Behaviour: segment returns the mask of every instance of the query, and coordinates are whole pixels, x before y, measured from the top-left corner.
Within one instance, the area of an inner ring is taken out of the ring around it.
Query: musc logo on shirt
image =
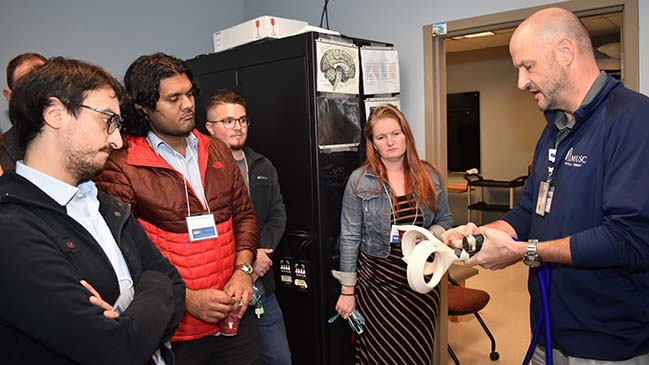
[[[574,154],[573,149],[573,147],[571,147],[566,155],[564,164],[568,166],[576,167],[580,167],[585,164],[587,163],[588,156],[584,155]]]

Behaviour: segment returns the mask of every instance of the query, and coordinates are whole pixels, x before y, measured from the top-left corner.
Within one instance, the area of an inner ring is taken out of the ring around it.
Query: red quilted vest
[[[187,201],[185,197],[183,185],[177,183],[184,178],[151,149],[143,137],[126,138],[130,146],[127,155],[125,150],[110,156],[123,164],[109,160],[107,167],[98,184],[106,191],[120,198],[122,180],[113,181],[110,175],[124,170],[138,199],[121,199],[135,204],[138,220],[152,241],[166,258],[176,267],[189,289],[197,290],[209,288],[221,290],[233,274],[236,256],[235,225],[239,230],[238,240],[248,246],[256,247],[257,229],[254,223],[254,212],[244,189],[245,199],[232,201],[230,188],[233,176],[241,176],[233,160],[231,166],[225,166],[223,158],[232,156],[227,148],[210,144],[210,138],[194,132],[199,140],[199,166],[206,190],[206,196],[215,217],[218,238],[190,242],[185,221]],[[207,323],[185,312],[172,341],[188,341],[215,334],[219,331],[218,325]],[[192,212],[197,212],[203,209],[189,185]],[[241,212],[249,212],[253,224],[242,222]],[[223,174],[227,167],[231,173]],[[231,206],[237,206],[237,211],[232,210]]]
[[[217,225],[218,238],[190,242],[188,233],[174,233],[165,231],[143,220],[138,220],[150,238],[160,251],[177,269],[185,282],[187,288],[194,290],[210,288],[221,290],[232,275],[235,262],[235,245],[231,219]],[[186,341],[200,338],[217,333],[219,329],[218,325],[206,323],[186,312],[174,336],[171,341]]]

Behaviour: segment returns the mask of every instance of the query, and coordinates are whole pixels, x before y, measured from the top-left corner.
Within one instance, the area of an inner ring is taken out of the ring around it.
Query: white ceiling
[[[457,52],[461,52],[479,49],[507,46],[514,30],[513,28],[498,30],[492,30],[496,35],[469,39],[465,38],[459,40],[455,40],[449,37],[445,41],[447,53]],[[583,18],[580,18],[588,30],[591,37],[597,37],[620,33],[620,28],[622,20],[622,13],[612,13]]]

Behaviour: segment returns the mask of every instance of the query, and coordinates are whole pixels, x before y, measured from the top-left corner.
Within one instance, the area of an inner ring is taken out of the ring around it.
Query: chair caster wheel
[[[490,359],[493,361],[495,361],[499,359],[499,357],[500,357],[498,352],[493,352],[491,353],[490,354]]]

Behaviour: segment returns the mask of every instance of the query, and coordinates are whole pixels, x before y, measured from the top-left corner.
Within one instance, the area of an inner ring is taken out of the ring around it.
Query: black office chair
[[[495,339],[478,312],[486,306],[490,298],[489,294],[483,290],[467,288],[460,286],[453,279],[449,278],[448,293],[448,315],[461,315],[474,314],[476,318],[488,336],[491,342],[491,349],[490,358],[493,362],[499,359],[499,354],[496,350],[496,346]],[[456,365],[460,365],[460,362],[449,343],[448,348],[449,354]]]

